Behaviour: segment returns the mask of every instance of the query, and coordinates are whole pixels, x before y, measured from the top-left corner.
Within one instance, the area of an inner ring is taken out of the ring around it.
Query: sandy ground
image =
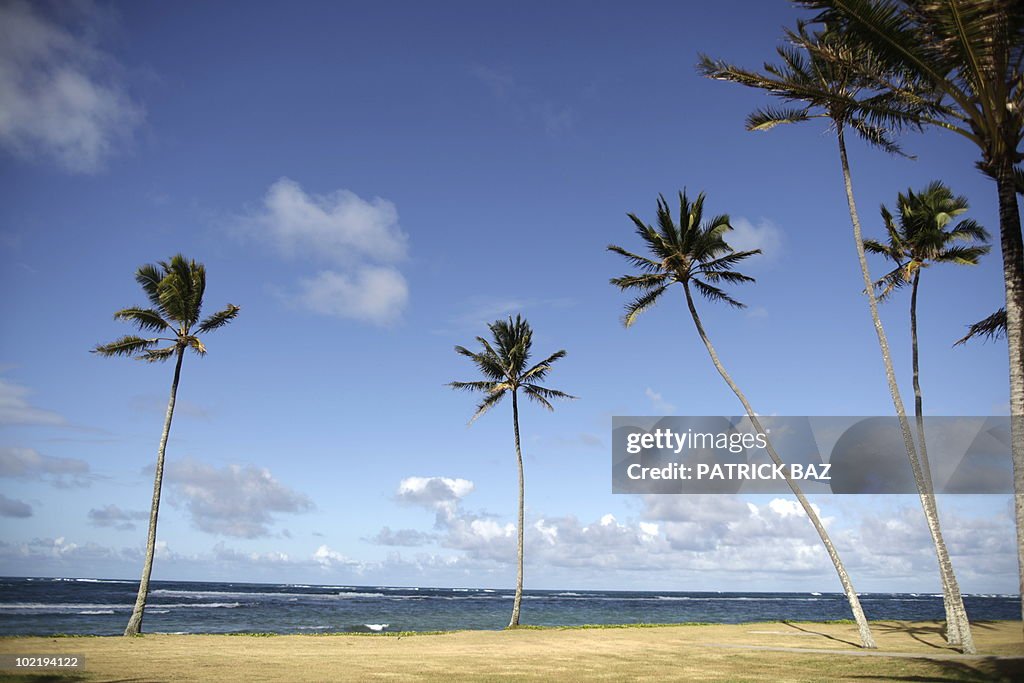
[[[444,634],[395,636],[371,635],[230,636],[222,635],[151,635],[130,639],[119,637],[53,638],[0,638],[0,655],[84,655],[85,669],[57,674],[52,669],[28,675],[8,669],[0,670],[0,681],[208,681],[481,680],[649,680],[812,681],[832,680],[973,681],[1024,681],[1024,643],[1021,622],[986,622],[973,625],[980,656],[964,657],[944,645],[938,622],[877,622],[872,625],[880,649],[869,651],[858,649],[855,625],[776,622],[738,625],[692,625],[622,628],[454,632]]]

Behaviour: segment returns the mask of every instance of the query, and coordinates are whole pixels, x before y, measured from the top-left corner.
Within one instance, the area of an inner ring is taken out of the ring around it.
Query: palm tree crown
[[[947,229],[955,218],[967,211],[968,203],[965,197],[953,195],[950,189],[938,181],[934,181],[917,194],[912,189],[898,195],[898,221],[884,204],[880,210],[888,236],[887,244],[872,240],[864,240],[865,250],[882,255],[895,263],[896,267],[876,282],[881,298],[885,298],[896,289],[911,283],[918,272],[933,263],[952,263],[962,265],[976,265],[981,257],[990,251],[990,246],[977,244],[956,244],[966,242],[985,242],[989,236],[986,230],[972,219],[966,219]]]
[[[488,325],[493,337],[492,342],[480,336],[476,338],[483,348],[481,352],[475,353],[461,346],[455,346],[456,352],[471,359],[486,379],[482,381],[462,382],[456,381],[449,384],[452,388],[480,392],[487,394],[478,406],[471,423],[501,401],[507,393],[522,389],[524,394],[549,410],[554,410],[549,399],[572,399],[577,398],[566,393],[541,386],[554,363],[566,355],[565,350],[559,350],[542,361],[528,368],[533,332],[528,322],[517,314],[514,320],[511,316],[506,320],[498,320]]]
[[[653,306],[670,285],[679,282],[689,291],[690,284],[705,298],[741,308],[745,306],[725,292],[719,285],[750,282],[754,279],[733,270],[734,266],[752,255],[759,254],[761,250],[734,251],[723,238],[732,229],[727,215],[716,216],[707,221],[703,220],[704,192],[691,203],[684,191],[679,194],[679,223],[674,222],[669,205],[663,196],[659,196],[657,210],[657,228],[645,223],[633,213],[627,214],[635,226],[635,230],[648,248],[651,256],[638,255],[616,245],[609,245],[607,249],[627,259],[643,273],[613,278],[609,282],[623,290],[641,290],[641,294],[627,304],[623,320],[624,326],[630,327],[642,312]]]
[[[226,325],[237,316],[240,308],[232,304],[200,321],[206,279],[205,266],[179,254],[166,261],[144,265],[137,269],[135,278],[147,295],[152,308],[130,307],[115,312],[114,318],[131,322],[141,331],[152,331],[162,335],[148,338],[128,334],[113,342],[96,346],[92,351],[105,356],[130,356],[150,362],[165,361],[173,357],[177,351],[190,348],[199,355],[205,355],[207,349],[197,335],[207,333]],[[162,342],[172,342],[169,346],[160,346]]]
[[[757,109],[746,118],[747,130],[768,130],[780,124],[805,122],[817,118],[828,118],[837,129],[848,124],[868,143],[891,153],[904,154],[888,134],[890,129],[916,125],[922,105],[920,99],[893,92],[878,92],[867,87],[871,83],[860,74],[877,63],[872,52],[852,47],[840,33],[828,31],[810,33],[804,23],[798,23],[796,30],[783,29],[788,43],[777,48],[780,64],[765,63],[761,72],[746,69],[701,54],[697,70],[708,78],[736,83],[768,92],[786,102],[797,105],[780,108],[766,107]]]

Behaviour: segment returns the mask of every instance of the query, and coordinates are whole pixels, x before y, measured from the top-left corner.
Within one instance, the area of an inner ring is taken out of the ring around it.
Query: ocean
[[[149,633],[210,633],[259,632],[288,633],[379,632],[504,628],[511,612],[513,591],[504,589],[152,581],[143,627]],[[731,623],[771,620],[831,620],[852,618],[842,593],[781,593],[555,590],[524,591],[521,624],[551,626],[593,624],[702,622]],[[122,633],[134,602],[138,581],[81,578],[0,578],[0,635],[40,635],[63,634],[114,635]],[[930,620],[943,618],[942,595],[907,593],[865,593],[860,596],[868,619]],[[1019,620],[1019,598],[1014,595],[965,595],[965,605],[972,620]]]

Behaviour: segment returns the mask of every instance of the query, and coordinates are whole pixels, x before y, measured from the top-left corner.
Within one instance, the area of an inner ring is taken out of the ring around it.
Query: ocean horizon
[[[145,633],[228,633],[251,632],[289,634],[311,633],[464,630],[499,630],[507,624],[514,590],[497,588],[448,588],[403,586],[175,581],[152,581],[144,622]],[[789,620],[821,621],[853,618],[844,594],[836,592],[623,591],[581,590],[524,590],[522,624],[544,626],[575,626],[590,624],[684,623],[689,622],[734,623]],[[122,633],[134,603],[138,581],[83,577],[4,577],[0,579],[0,635],[118,635]],[[942,593],[860,593],[869,620],[943,620]],[[972,620],[1019,620],[1020,614],[1017,594],[964,594],[965,605]]]

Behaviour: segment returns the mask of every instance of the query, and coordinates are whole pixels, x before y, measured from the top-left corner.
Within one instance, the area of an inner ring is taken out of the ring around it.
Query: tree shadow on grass
[[[937,624],[912,624],[908,622],[884,622],[872,624],[872,629],[877,629],[879,633],[902,633],[908,635],[914,640],[935,649],[956,651],[955,647],[949,646],[945,643],[945,621]],[[939,643],[928,640],[924,637],[930,635],[938,637]]]
[[[1014,683],[1024,680],[1024,659],[994,659],[966,662],[947,660],[926,660],[937,669],[934,675],[885,676],[885,680],[892,681],[919,682],[935,682],[939,683],[954,682],[981,683],[979,682]],[[877,680],[876,675],[847,675],[848,680],[868,679]]]
[[[859,642],[848,640],[829,634],[807,628],[803,625],[783,620],[781,623],[794,629],[805,633],[817,635],[825,638],[831,640],[855,647],[859,648],[862,646]]]

